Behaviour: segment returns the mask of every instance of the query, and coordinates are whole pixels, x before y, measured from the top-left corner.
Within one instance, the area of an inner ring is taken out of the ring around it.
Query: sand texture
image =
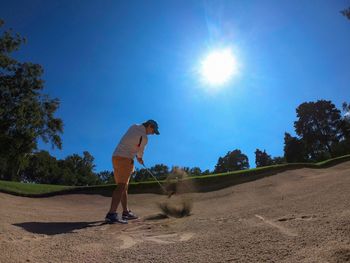
[[[178,263],[191,262],[350,262],[350,161],[327,169],[300,169],[281,173],[252,182],[230,187],[215,192],[185,194],[193,200],[192,215],[182,218],[164,218],[159,216],[160,210],[157,203],[165,200],[165,196],[150,194],[141,194],[129,195],[129,207],[142,218],[125,225],[114,225],[104,224],[103,220],[110,203],[110,198],[97,195],[74,194],[44,198],[26,198],[0,193],[0,262],[6,263],[23,262],[170,262]]]

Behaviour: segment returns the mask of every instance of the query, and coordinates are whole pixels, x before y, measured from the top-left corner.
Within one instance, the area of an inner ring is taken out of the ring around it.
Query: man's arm
[[[142,158],[138,157],[137,156],[137,161],[142,165],[144,165],[144,162]]]
[[[137,158],[137,161],[142,165],[144,165],[143,157],[145,146],[147,144],[143,143],[142,145],[143,137],[141,136],[139,140],[139,142],[138,147],[139,147],[136,158]]]

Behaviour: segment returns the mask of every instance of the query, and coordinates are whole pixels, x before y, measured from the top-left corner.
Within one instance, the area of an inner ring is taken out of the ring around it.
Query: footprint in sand
[[[181,242],[190,240],[194,235],[193,233],[187,232],[189,233],[184,233],[180,236],[180,240],[179,241]]]
[[[296,217],[283,217],[279,219],[276,219],[281,222],[295,220],[303,220],[307,221],[312,220],[316,218],[318,218],[314,215],[310,215],[312,216],[306,215],[302,215],[304,216]]]
[[[260,215],[256,215],[254,216],[258,218],[267,225],[278,230],[283,234],[291,237],[295,237],[299,235],[294,231],[290,229],[276,223],[271,220],[269,220],[265,218]]]
[[[139,234],[128,235],[124,234],[118,236],[120,237],[117,237],[123,241],[123,244],[119,247],[122,249],[126,249],[131,247],[138,243],[143,242],[153,242],[159,244],[170,244],[178,242],[184,242],[190,240],[195,235],[192,233],[189,232],[180,234],[175,233],[156,235],[145,235],[141,233]]]
[[[129,248],[133,246],[137,243],[136,239],[131,237],[132,236],[124,235],[120,235],[119,237],[123,242],[123,243],[120,247],[121,249],[125,249]]]

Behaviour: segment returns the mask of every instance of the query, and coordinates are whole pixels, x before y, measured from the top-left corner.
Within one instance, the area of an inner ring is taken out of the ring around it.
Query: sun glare
[[[200,73],[203,81],[208,84],[212,86],[219,86],[226,83],[231,79],[233,75],[237,73],[238,69],[237,61],[232,53],[231,49],[227,48],[226,49],[216,50],[211,52],[205,57],[201,63]]]

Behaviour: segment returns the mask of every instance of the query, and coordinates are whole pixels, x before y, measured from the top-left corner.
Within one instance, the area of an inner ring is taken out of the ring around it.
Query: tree
[[[340,12],[349,19],[350,19],[350,7],[347,9],[345,9]]]
[[[163,164],[156,164],[156,165],[149,168],[149,171],[159,180],[164,180],[167,176],[169,173],[169,167]],[[135,181],[143,181],[154,180],[147,170],[148,169],[140,168],[142,169],[137,169],[131,179]]]
[[[211,170],[207,169],[203,171],[202,174],[203,175],[208,175],[212,173],[209,171]]]
[[[349,104],[345,102],[342,105],[343,115],[342,120],[341,127],[342,133],[343,131],[344,138],[341,139],[350,139],[350,104]]]
[[[189,173],[194,176],[200,176],[202,173],[201,169],[199,168],[201,167],[194,167],[192,168],[191,168]]]
[[[100,183],[97,176],[93,172],[95,165],[93,164],[94,158],[88,151],[83,151],[83,158],[77,154],[75,154],[68,156],[63,160],[59,160],[59,166],[62,170],[61,169],[62,184],[69,185],[75,185],[79,186],[90,185],[95,185]]]
[[[62,145],[61,139],[59,135],[63,130],[63,124],[61,119],[53,117],[55,112],[59,106],[59,99],[50,99],[48,95],[42,93],[44,86],[44,82],[41,78],[43,71],[41,65],[30,63],[22,63],[10,57],[11,53],[18,50],[25,40],[17,34],[14,36],[11,30],[7,31],[5,30],[0,37],[0,166],[0,179],[11,180],[19,180],[21,171],[28,165],[28,156],[37,148],[38,140],[41,139],[46,143],[51,142],[52,146],[60,149]],[[5,22],[0,19],[0,30]]]
[[[341,117],[340,112],[331,101],[319,100],[316,102],[307,102],[303,103],[296,109],[298,120],[294,122],[295,130],[305,145],[307,154],[310,156],[311,160],[317,160],[321,156],[329,154],[330,156],[332,153],[332,145],[338,142],[343,135],[341,131]]]
[[[147,181],[149,177],[151,177],[148,172],[145,168],[140,168],[142,169],[136,169],[135,173],[132,175],[131,179],[137,182],[140,181]]]
[[[333,157],[336,157],[345,155],[350,154],[350,139],[347,139],[343,140],[338,143],[333,145],[332,148]]]
[[[335,157],[345,155],[350,153],[350,104],[344,102],[342,106],[343,114],[341,122],[341,128],[343,136],[344,137],[341,137],[338,143],[332,145],[332,153],[333,157]]]
[[[224,157],[219,157],[217,164],[216,164],[214,172],[217,173],[221,173],[238,170],[248,169],[249,167],[249,162],[248,157],[244,154],[238,149],[237,149],[233,151],[229,151]]]
[[[285,158],[283,157],[277,157],[279,156],[275,157],[272,159],[272,163],[273,165],[282,164],[286,162]]]
[[[55,157],[53,157],[46,151],[41,151],[36,153],[31,154],[29,158],[29,162],[28,166],[24,170],[21,179],[26,182],[38,183],[45,184],[61,184],[62,182],[60,176],[60,169],[58,165],[58,162]]]
[[[305,147],[303,141],[295,137],[292,137],[289,133],[285,133],[284,140],[284,157],[285,159],[288,163],[305,162],[307,159],[305,151]]]
[[[97,176],[102,183],[109,184],[113,184],[115,183],[114,176],[113,172],[107,170],[103,170],[105,171],[102,171],[98,173],[97,172]]]
[[[169,169],[166,165],[162,164],[156,164],[156,165],[150,168],[150,170],[153,174],[156,177],[160,180],[162,180],[166,178],[169,173]]]
[[[261,150],[257,149],[256,148],[255,155],[255,159],[256,167],[260,167],[272,165],[272,160],[271,156],[267,154],[265,150],[262,152]]]

